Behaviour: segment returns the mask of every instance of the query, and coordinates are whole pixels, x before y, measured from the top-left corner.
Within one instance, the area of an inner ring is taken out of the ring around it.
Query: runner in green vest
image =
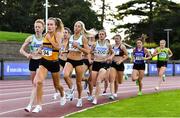
[[[162,82],[162,80],[165,80],[165,73],[167,66],[167,61],[168,61],[170,57],[172,57],[173,54],[171,50],[170,49],[165,47],[166,43],[166,41],[164,40],[160,40],[160,47],[157,47],[154,52],[153,55],[153,56],[157,56],[157,66],[158,74],[159,78],[157,86],[155,88],[156,91],[159,90],[160,85]]]

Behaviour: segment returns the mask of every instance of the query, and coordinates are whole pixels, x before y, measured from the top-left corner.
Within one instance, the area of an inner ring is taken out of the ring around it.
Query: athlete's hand
[[[78,48],[79,44],[77,42],[73,42],[72,44],[74,48]]]
[[[93,60],[92,59],[88,59],[89,63],[92,64],[93,62]]]
[[[112,57],[110,55],[107,59],[106,57],[106,61],[112,61]]]
[[[32,57],[32,55],[31,54],[27,54],[26,57],[26,58],[31,59]]]
[[[49,40],[51,39],[51,37],[49,33],[46,34],[46,39]]]
[[[148,58],[144,57],[143,60],[148,60]]]

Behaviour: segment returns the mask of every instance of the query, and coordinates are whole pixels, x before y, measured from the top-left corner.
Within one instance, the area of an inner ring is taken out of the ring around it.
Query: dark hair
[[[64,30],[67,30],[69,34],[72,34],[71,30],[67,27],[64,27]]]
[[[105,36],[107,36],[106,32],[103,28],[102,30],[99,30],[98,35],[100,32],[104,32],[105,34]]]
[[[121,39],[122,39],[120,34],[115,34],[117,35],[113,36],[113,40],[115,37],[119,37],[121,41]]]
[[[138,41],[142,41],[140,42],[144,43],[144,39],[142,38],[138,38],[137,37],[136,42]]]

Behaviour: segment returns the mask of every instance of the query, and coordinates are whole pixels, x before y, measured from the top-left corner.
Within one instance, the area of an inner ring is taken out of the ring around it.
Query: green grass
[[[0,41],[13,41],[22,42],[30,35],[32,34],[24,33],[10,32],[8,32],[0,31]]]
[[[120,101],[105,105],[101,106],[98,106],[92,109],[87,110],[83,112],[77,113],[70,116],[71,117],[180,117],[180,90],[172,90],[174,91],[169,91],[152,94],[145,95],[127,99],[121,100]]]

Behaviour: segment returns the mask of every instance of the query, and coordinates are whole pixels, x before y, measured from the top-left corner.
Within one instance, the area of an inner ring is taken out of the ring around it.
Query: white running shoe
[[[66,97],[69,101],[72,101],[74,98],[74,93],[75,89],[73,85],[72,89],[71,89],[67,92]]]
[[[56,100],[59,95],[60,94],[56,92],[56,93],[53,94],[53,99]]]
[[[26,112],[30,112],[32,107],[33,106],[29,105],[24,109]]]
[[[155,87],[155,90],[158,91],[159,89],[159,87]]]
[[[93,101],[93,97],[90,95],[88,95],[87,100],[89,101]]]
[[[40,113],[38,112],[42,111],[42,106],[38,105],[36,105],[36,106],[32,112],[35,113]]]
[[[96,105],[97,103],[97,99],[95,97],[92,103],[92,104]]]
[[[162,78],[163,82],[165,82],[166,78],[166,75],[164,73]]]
[[[60,105],[63,106],[66,104],[66,100],[65,93],[64,91],[64,95],[65,96],[61,97],[60,101]]]
[[[112,95],[110,95],[109,98],[111,100],[115,100],[115,97]]]
[[[107,92],[105,91],[103,91],[102,96],[106,96],[107,94]]]
[[[76,107],[80,108],[78,107],[82,107],[82,99],[78,99],[76,106]]]
[[[117,97],[117,93],[114,93],[113,95],[116,99]]]
[[[125,74],[124,77],[125,80],[129,80],[127,79],[129,78],[127,74]]]

